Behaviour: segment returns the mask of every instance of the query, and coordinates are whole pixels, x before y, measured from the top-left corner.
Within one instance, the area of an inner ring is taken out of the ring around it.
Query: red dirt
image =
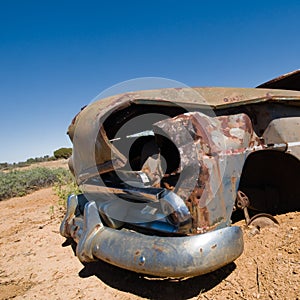
[[[237,223],[243,228],[245,241],[245,250],[241,257],[234,262],[210,274],[184,280],[174,280],[149,277],[120,269],[109,265],[101,261],[85,265],[81,264],[75,256],[71,246],[63,246],[65,239],[59,235],[59,227],[63,214],[63,208],[58,205],[58,198],[49,187],[24,197],[14,198],[0,202],[0,299],[123,299],[274,299],[300,299],[300,212],[294,212],[277,216],[280,226],[276,228],[267,228],[262,230],[260,234],[251,235],[251,230],[244,228],[244,221]]]

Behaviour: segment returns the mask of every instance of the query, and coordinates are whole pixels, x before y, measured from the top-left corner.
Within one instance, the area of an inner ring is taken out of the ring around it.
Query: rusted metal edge
[[[274,98],[282,99],[286,98],[291,99],[300,100],[300,91],[283,90],[246,88],[235,88],[213,87],[206,88],[194,87],[192,88],[184,88],[178,89],[174,88],[170,88],[154,90],[145,90],[120,94],[97,100],[81,111],[85,113],[96,106],[99,111],[105,110],[105,113],[111,110],[109,108],[117,109],[125,107],[129,104],[141,101],[146,105],[146,101],[152,104],[169,105],[168,102],[173,102],[179,105],[184,104],[184,108],[187,105],[206,105],[214,107],[225,104],[229,107],[235,103],[241,103],[244,101],[249,101],[254,99],[263,101]]]
[[[233,102],[229,104],[227,103],[217,105],[211,108],[216,109],[220,109],[224,108],[237,107],[243,105],[247,105],[261,103],[267,103],[265,102],[274,103],[278,103],[287,104],[291,105],[291,103],[296,106],[300,106],[300,96],[298,97],[291,97],[275,96],[272,96],[268,97],[251,99],[245,101],[237,102]]]
[[[289,90],[295,90],[299,91],[300,89],[300,69],[298,69],[279,76],[273,79],[259,85],[257,88],[282,89]]]

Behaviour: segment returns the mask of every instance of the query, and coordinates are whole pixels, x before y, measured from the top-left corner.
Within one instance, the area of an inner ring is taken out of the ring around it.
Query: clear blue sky
[[[104,89],[123,81],[139,77],[155,76],[168,78],[182,82],[190,86],[228,86],[251,87],[284,73],[300,68],[300,1],[229,1],[154,1],[75,1],[61,1],[0,0],[0,90],[1,108],[0,131],[0,162],[17,162],[32,157],[51,155],[55,149],[71,145],[66,134],[67,127],[74,115]]]

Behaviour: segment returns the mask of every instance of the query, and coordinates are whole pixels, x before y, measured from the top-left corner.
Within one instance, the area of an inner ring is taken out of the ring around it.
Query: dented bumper
[[[122,268],[136,272],[157,276],[170,277],[185,277],[201,275],[217,269],[233,261],[243,253],[243,238],[241,229],[235,226],[231,227],[227,227],[203,234],[188,236],[172,236],[167,237],[147,235],[134,231],[126,229],[117,230],[104,226],[100,218],[98,209],[95,202],[86,202],[84,209],[84,216],[76,214],[78,211],[78,197],[73,195],[68,200],[67,213],[61,225],[60,231],[63,236],[73,238],[77,243],[76,253],[81,262],[88,262],[99,259]]]

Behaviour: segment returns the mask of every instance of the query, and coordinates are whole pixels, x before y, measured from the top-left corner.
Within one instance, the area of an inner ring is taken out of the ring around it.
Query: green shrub
[[[58,196],[60,200],[59,203],[61,205],[65,205],[66,203],[67,197],[71,194],[78,194],[81,192],[78,186],[75,181],[75,179],[71,173],[72,172],[69,172],[69,176],[63,176],[59,175],[58,178],[57,182],[55,182],[54,186],[54,190],[55,192]]]
[[[27,170],[15,170],[5,173],[0,171],[0,200],[1,200],[17,196],[23,196],[35,190],[45,187],[53,186],[56,183],[63,179],[63,180],[71,182],[73,180],[70,171],[66,169],[62,168],[52,169],[42,167],[38,167]]]
[[[60,159],[64,158],[65,159],[69,158],[72,154],[72,148],[60,148],[54,151],[54,156],[56,159]]]

